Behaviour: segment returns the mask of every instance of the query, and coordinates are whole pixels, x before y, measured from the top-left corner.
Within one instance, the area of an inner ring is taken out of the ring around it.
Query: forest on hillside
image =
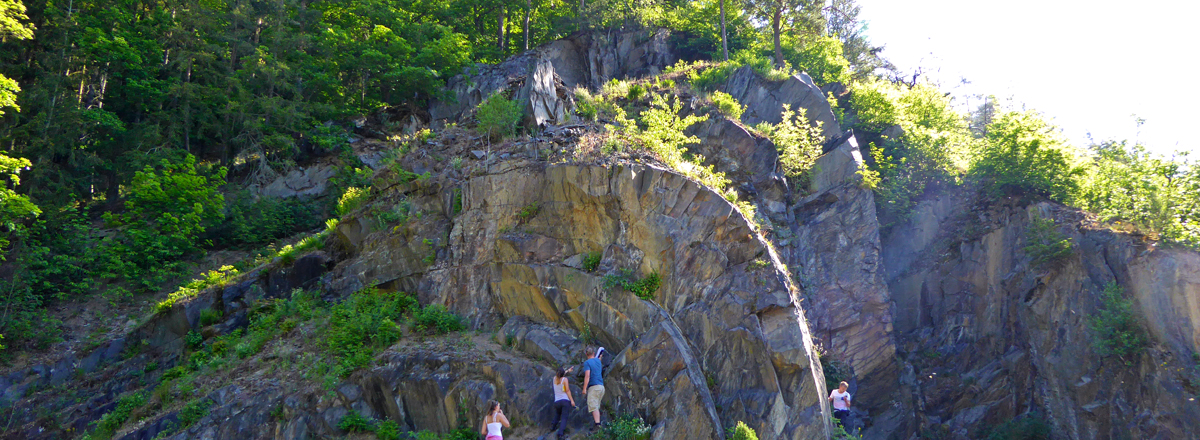
[[[274,257],[279,239],[322,227],[339,197],[314,200],[258,198],[244,189],[249,183],[264,183],[319,157],[342,156],[344,165],[332,182],[337,196],[369,186],[369,170],[348,151],[355,120],[367,116],[381,121],[385,132],[399,131],[406,120],[426,120],[429,101],[442,98],[447,79],[576,32],[666,28],[694,90],[715,90],[735,68],[747,64],[768,78],[806,71],[818,85],[841,84],[848,93],[830,97],[843,125],[869,138],[867,184],[875,189],[879,214],[889,225],[901,222],[925,193],[944,187],[975,184],[986,197],[1044,199],[1075,206],[1178,245],[1200,247],[1200,165],[1184,154],[1170,159],[1151,155],[1139,144],[1116,140],[1074,147],[1040,113],[1002,108],[993,98],[966,114],[956,111],[948,95],[920,77],[898,71],[885,60],[883,48],[869,41],[854,1],[772,0],[672,0],[610,1],[498,0],[34,1],[0,0],[0,106],[0,176],[0,269],[2,357],[19,350],[44,349],[60,338],[48,307],[99,295],[114,304],[169,289],[205,251],[236,248]],[[630,127],[671,119],[666,101],[654,111],[629,116],[604,99],[612,93],[597,91],[590,116]],[[807,140],[786,125],[769,133],[784,156],[812,165],[796,147]],[[650,128],[625,132],[631,146],[648,149]],[[787,174],[802,180],[803,166]],[[665,161],[671,151],[651,150]]]

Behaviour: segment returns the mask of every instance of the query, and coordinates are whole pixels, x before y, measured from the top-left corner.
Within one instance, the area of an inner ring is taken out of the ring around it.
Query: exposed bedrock
[[[424,272],[419,289],[422,303],[442,303],[486,328],[517,318],[548,328],[587,333],[615,353],[609,394],[614,412],[641,411],[657,424],[656,438],[722,438],[725,427],[743,420],[767,438],[824,438],[828,426],[823,377],[796,291],[772,251],[728,201],[710,190],[671,172],[647,166],[532,166],[514,167],[468,180],[462,187],[463,207],[449,231],[445,257]],[[346,286],[392,283],[413,275],[401,261],[412,258],[399,253],[389,231],[370,232],[354,249],[356,256],[333,270],[332,276],[356,280]],[[626,272],[642,278],[657,273],[663,282],[650,302],[620,288],[605,288],[603,276]],[[554,344],[550,335],[541,335],[539,343],[521,345],[553,359],[576,356],[569,342]],[[593,273],[578,268],[579,254],[598,251],[604,256]],[[535,205],[535,216],[518,216],[518,212]],[[528,340],[539,332],[525,330],[523,337]]]
[[[1097,227],[1079,212],[1048,204],[972,211],[962,194],[946,194],[919,205],[911,222],[896,228],[885,242],[885,263],[897,310],[896,327],[904,354],[915,367],[910,371],[918,420],[925,426],[942,425],[951,438],[975,438],[977,430],[1004,422],[1029,411],[1043,415],[1061,439],[1143,438],[1148,439],[1192,438],[1200,429],[1200,408],[1196,404],[1196,332],[1200,310],[1200,253],[1164,247]],[[1096,354],[1090,323],[1101,306],[1100,293],[1111,281],[1122,285],[1150,336],[1150,349],[1138,359],[1103,358]],[[1034,264],[1024,250],[1031,216],[1056,219],[1060,230],[1075,242],[1073,254],[1054,264]]]

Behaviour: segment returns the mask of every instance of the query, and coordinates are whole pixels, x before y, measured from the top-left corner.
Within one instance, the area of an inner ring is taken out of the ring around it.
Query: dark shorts
[[[851,411],[847,410],[838,410],[834,409],[833,416],[837,419],[844,425],[845,419],[849,417]]]

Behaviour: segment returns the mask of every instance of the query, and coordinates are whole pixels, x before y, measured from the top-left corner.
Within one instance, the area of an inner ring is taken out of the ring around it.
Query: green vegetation
[[[475,114],[478,121],[478,129],[480,133],[493,139],[499,140],[514,135],[517,126],[523,114],[520,104],[499,94],[495,94],[489,97],[478,106]]]
[[[856,437],[845,430],[845,429],[837,419],[831,417],[830,420],[832,426],[831,435],[831,439],[840,440],[861,438],[861,435]],[[922,435],[921,439],[934,438],[943,438],[941,437],[933,437],[925,435]]]
[[[724,86],[728,79],[739,66],[731,62],[725,62],[706,67],[702,66],[694,69],[687,72],[687,77],[690,84],[694,89],[701,91],[712,91]]]
[[[635,415],[629,414],[623,414],[603,425],[601,429],[588,437],[593,440],[647,440],[651,433],[651,427],[645,424],[643,420]]]
[[[176,302],[196,296],[202,291],[210,287],[218,286],[222,286],[229,280],[237,276],[239,272],[231,266],[222,266],[219,269],[205,273],[202,278],[195,279],[179,287],[178,290],[170,294],[167,299],[156,304],[155,309],[158,312],[164,312],[172,308]]]
[[[1128,366],[1134,365],[1148,345],[1147,339],[1132,308],[1132,300],[1124,298],[1124,289],[1114,282],[1106,286],[1100,297],[1099,309],[1090,319],[1089,325],[1093,335],[1093,346],[1098,354],[1105,357],[1115,357]]]
[[[603,256],[601,252],[596,251],[594,252],[590,252],[586,254],[582,261],[582,266],[585,271],[589,272],[593,272],[598,268]]]
[[[839,387],[840,382],[850,380],[852,368],[849,364],[841,360],[833,359],[832,354],[825,352],[821,352],[819,357],[825,377],[827,390],[833,390]]]
[[[190,426],[204,417],[208,414],[214,402],[207,398],[200,398],[187,403],[183,408],[179,410],[178,416],[181,425],[180,428],[185,428]]]
[[[90,433],[84,437],[87,440],[95,440],[110,439],[130,417],[132,412],[144,406],[147,402],[147,395],[142,392],[134,392],[121,397],[117,402],[116,408],[105,414],[97,421],[92,423],[96,428]]]
[[[604,278],[604,288],[611,289],[618,287],[633,293],[638,297],[645,300],[655,300],[654,294],[661,285],[661,279],[659,275],[653,272],[643,278],[638,278],[631,269],[624,269],[617,273],[608,274]]]
[[[710,97],[713,103],[721,114],[727,118],[733,120],[738,120],[745,111],[745,106],[741,105],[737,100],[730,95],[720,91],[715,91]]]
[[[355,211],[364,205],[370,197],[370,188],[349,187],[339,199],[336,208],[336,213],[340,216],[345,216]]]
[[[1186,154],[1174,161],[1152,155],[1141,145],[1129,145],[1125,142],[1108,141],[1092,146],[1093,163],[1081,185],[1078,205],[1096,213],[1105,221],[1130,224],[1144,231],[1156,233],[1163,239],[1200,249],[1200,163],[1188,163]]]
[[[449,311],[442,305],[435,304],[428,305],[413,313],[412,319],[414,332],[423,333],[443,334],[466,329],[466,324],[463,318]]]
[[[370,419],[364,417],[354,410],[351,410],[340,420],[337,426],[340,430],[352,433],[359,432],[371,432],[377,429]]]
[[[540,211],[540,205],[536,202],[532,202],[525,206],[519,211],[517,215],[518,219],[522,222],[526,222],[536,216]]]
[[[1038,266],[1058,261],[1071,255],[1074,249],[1072,240],[1059,231],[1053,219],[1046,219],[1036,216],[1031,219],[1030,225],[1025,234],[1026,245],[1023,250],[1031,257],[1032,265]]]
[[[727,434],[727,440],[758,440],[755,430],[746,425],[744,422],[739,421],[735,426],[729,428]]]
[[[405,315],[418,307],[416,300],[410,296],[399,292],[387,293],[372,288],[357,291],[341,303],[333,305],[329,311],[329,326],[325,334],[325,346],[333,353],[337,362],[336,374],[343,378],[352,372],[369,364],[378,350],[389,346],[401,337],[402,331],[398,323]]]
[[[1000,115],[988,128],[983,147],[967,175],[980,183],[984,192],[993,197],[1017,195],[1036,196],[1063,203],[1071,203],[1079,189],[1079,178],[1086,171],[1075,164],[1063,141],[1046,121],[1034,112],[1007,112]]]
[[[822,146],[824,138],[818,124],[814,126],[810,124],[804,114],[804,108],[797,111],[791,110],[790,106],[785,104],[783,110],[781,123],[774,125],[765,123],[759,124],[756,128],[768,136],[775,145],[779,155],[779,162],[785,175],[793,179],[799,179],[806,181],[808,172],[814,167],[816,159],[822,154]]]

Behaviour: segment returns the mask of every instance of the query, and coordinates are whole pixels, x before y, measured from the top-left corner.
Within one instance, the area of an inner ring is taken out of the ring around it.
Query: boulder
[[[561,123],[574,111],[573,89],[579,86],[596,89],[612,78],[642,77],[655,75],[677,60],[670,48],[667,31],[661,30],[648,34],[643,31],[579,32],[567,38],[551,42],[495,65],[476,65],[474,74],[453,76],[447,83],[447,90],[452,98],[430,102],[430,118],[434,121],[455,121],[479,105],[484,99],[500,91],[511,91],[513,96],[519,99],[529,127]]]
[[[541,58],[533,61],[533,65],[529,67],[524,86],[517,94],[517,98],[524,111],[524,126],[531,128],[543,127],[547,124],[561,124],[566,122],[568,115],[574,110],[573,94],[568,91],[561,80],[555,74],[553,64],[547,59]]]
[[[746,124],[752,126],[762,122],[776,124],[782,121],[781,112],[785,104],[798,113],[802,108],[807,118],[814,126],[820,124],[825,139],[832,139],[841,134],[841,129],[824,92],[814,84],[810,77],[804,73],[795,74],[781,81],[769,81],[761,77],[749,66],[743,66],[732,73],[725,86],[725,91],[747,107],[740,120]]]
[[[329,164],[320,164],[293,170],[284,175],[277,178],[257,191],[261,196],[282,198],[293,197],[313,197],[323,195],[327,190],[329,181],[337,172],[337,167]]]

